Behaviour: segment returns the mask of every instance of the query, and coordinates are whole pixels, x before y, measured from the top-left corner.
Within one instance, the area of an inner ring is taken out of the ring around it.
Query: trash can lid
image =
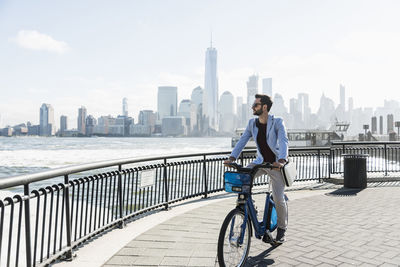
[[[369,157],[369,154],[342,154],[343,157],[348,158],[365,158]]]

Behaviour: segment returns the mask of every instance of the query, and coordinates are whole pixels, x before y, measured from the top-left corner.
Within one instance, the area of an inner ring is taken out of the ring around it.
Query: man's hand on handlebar
[[[229,164],[234,163],[236,159],[233,157],[229,157],[229,159],[228,159],[223,162],[224,166],[228,167],[232,167],[230,166],[229,165]]]
[[[272,166],[273,164],[273,169],[279,170],[285,165],[283,163],[279,162],[273,162]]]

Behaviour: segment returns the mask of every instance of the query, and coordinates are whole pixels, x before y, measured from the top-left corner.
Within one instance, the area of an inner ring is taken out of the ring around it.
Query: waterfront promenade
[[[400,216],[398,212],[400,204],[400,182],[370,183],[368,188],[362,191],[342,189],[340,185],[316,184],[287,192],[289,199],[289,228],[287,234],[287,242],[281,246],[274,248],[253,237],[248,266],[400,266]],[[218,266],[216,259],[216,251],[219,229],[226,214],[234,207],[235,199],[232,194],[220,194],[207,200],[199,200],[184,204],[179,204],[169,211],[161,211],[131,223],[124,230],[116,229],[85,246],[77,251],[78,257],[69,263],[65,262],[56,264],[53,266],[103,266],[107,267],[124,266]],[[255,196],[257,206],[261,211],[264,201],[265,195],[261,193],[266,188],[260,188]]]

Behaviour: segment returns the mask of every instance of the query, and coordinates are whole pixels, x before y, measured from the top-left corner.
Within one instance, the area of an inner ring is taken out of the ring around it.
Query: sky
[[[212,44],[218,51],[218,71],[219,95],[229,90],[235,97],[242,96],[246,99],[246,82],[250,75],[257,74],[262,78],[272,78],[273,92],[282,94],[288,107],[289,99],[301,92],[310,94],[311,110],[316,113],[322,93],[339,103],[339,84],[346,86],[346,97],[353,97],[355,107],[372,107],[383,106],[384,99],[400,101],[400,15],[400,1],[379,0],[282,0],[278,1],[254,0],[243,1],[231,0],[117,0],[113,1],[91,0],[80,1],[22,0],[0,0],[0,126],[13,125],[28,121],[39,124],[39,109],[43,102],[53,105],[57,126],[61,115],[68,115],[69,128],[76,127],[78,108],[83,105],[92,116],[111,115],[116,116],[122,113],[122,97],[128,97],[129,115],[137,119],[139,111],[145,109],[157,110],[157,86],[178,86],[178,101],[190,98],[193,88],[204,85],[205,50],[210,46],[212,32]]]

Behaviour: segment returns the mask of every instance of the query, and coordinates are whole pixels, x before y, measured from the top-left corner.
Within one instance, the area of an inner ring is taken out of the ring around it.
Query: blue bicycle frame
[[[265,233],[269,233],[269,229],[266,228],[271,225],[268,217],[269,205],[275,206],[275,204],[271,197],[270,192],[266,192],[267,196],[266,196],[264,213],[262,221],[258,221],[256,208],[255,209],[251,195],[248,196],[244,204],[244,221],[241,227],[241,234],[239,240],[239,244],[243,244],[243,242],[247,221],[246,217],[252,222],[256,238],[261,239]],[[245,195],[239,194],[239,200],[243,196]],[[273,231],[276,226],[272,229]],[[232,228],[231,231],[232,234]]]

